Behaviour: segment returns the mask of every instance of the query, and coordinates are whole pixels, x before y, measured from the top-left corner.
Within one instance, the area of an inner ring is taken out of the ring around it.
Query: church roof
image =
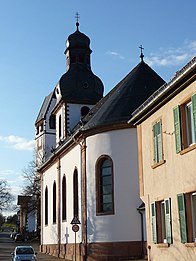
[[[78,30],[80,29],[77,29],[74,33],[69,35],[67,40],[69,44],[68,49],[75,48],[83,48],[88,49],[90,45],[90,40],[88,36],[83,33]]]
[[[37,118],[35,122],[35,124],[39,122],[40,120],[44,119],[45,116],[47,111],[52,98],[54,94],[54,91],[52,91],[49,95],[45,97],[44,101],[40,110]]]
[[[65,52],[67,65],[67,70],[65,74],[63,74],[59,81],[60,90],[61,90],[62,99],[67,102],[93,104],[97,103],[103,96],[104,87],[101,79],[94,74],[91,69],[90,62],[91,49],[90,48],[90,38],[83,33],[79,31],[79,24],[77,19],[76,27],[76,31],[68,36],[66,43],[66,48]],[[76,17],[78,20],[78,13]]]
[[[155,91],[162,85],[166,82],[150,67],[145,63],[142,58],[142,61],[123,79],[102,99],[97,103],[84,120],[86,123],[83,128],[83,130],[87,130],[93,128],[100,127],[113,124],[125,123],[129,120],[133,111],[138,107]]]
[[[147,100],[143,103],[132,113],[132,117],[130,118],[130,122],[134,124],[134,125],[137,124],[147,118],[147,117],[161,106],[167,102],[175,96],[177,92],[181,91],[181,88],[184,88],[184,84],[182,84],[185,78],[185,82],[189,76],[190,80],[192,75],[195,75],[196,71],[196,56],[195,56],[181,69],[175,73],[174,77],[167,83],[164,84],[150,96],[149,96]]]
[[[98,77],[89,69],[85,65],[76,63],[77,64],[72,64],[72,65],[66,73],[60,78],[59,85],[60,87],[63,100],[64,100],[68,102],[86,103],[90,103],[90,104],[98,102],[103,96],[103,91],[104,89],[103,84],[99,77]]]

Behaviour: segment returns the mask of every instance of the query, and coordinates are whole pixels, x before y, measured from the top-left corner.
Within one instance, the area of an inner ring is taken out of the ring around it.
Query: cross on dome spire
[[[78,32],[79,29],[79,19],[80,17],[78,12],[77,11],[75,16],[76,20],[76,26]]]
[[[141,51],[140,58],[141,58],[141,62],[143,62],[144,55],[143,52],[144,49],[141,44],[139,47]]]

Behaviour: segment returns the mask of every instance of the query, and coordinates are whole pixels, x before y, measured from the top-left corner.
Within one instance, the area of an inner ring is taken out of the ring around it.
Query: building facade
[[[146,210],[147,243],[148,245],[148,260],[157,260],[161,261],[174,260],[196,260],[196,181],[195,176],[196,172],[195,168],[196,152],[196,56],[191,61],[175,74],[171,81],[163,85],[136,110],[132,113],[131,123],[137,125],[138,141],[139,163],[140,197],[145,204]]]
[[[127,123],[133,111],[164,83],[163,79],[152,70],[143,60],[143,54],[139,64],[103,98],[103,82],[91,71],[90,60],[90,39],[84,34],[79,31],[79,23],[76,22],[76,31],[67,38],[65,51],[67,70],[58,82],[53,91],[44,100],[35,124],[37,132],[36,133],[37,169],[41,176],[41,188],[42,192],[41,209],[41,251],[70,260],[119,260],[130,258],[138,258],[145,255],[145,245],[144,222],[140,206],[142,202],[139,196],[138,163],[137,136],[136,127]]]

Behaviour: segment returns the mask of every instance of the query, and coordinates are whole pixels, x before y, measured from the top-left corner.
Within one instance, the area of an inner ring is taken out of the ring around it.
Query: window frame
[[[173,242],[172,229],[171,207],[171,198],[169,198],[164,200],[152,202],[151,205],[151,209],[152,229],[152,242],[155,244],[164,244],[162,243],[172,244]]]
[[[59,133],[58,134],[59,138],[58,136],[59,140],[62,138],[62,117],[60,113],[58,120],[58,125],[59,123],[58,129]]]
[[[65,221],[66,221],[67,217],[67,190],[66,177],[67,176],[63,175],[62,184],[62,220]]]
[[[56,182],[55,180],[53,183],[53,224],[56,224],[57,220],[57,214],[56,216],[57,210],[57,206],[56,201],[57,197]]]
[[[176,152],[177,154],[182,152],[188,150],[188,151],[193,148],[196,147],[196,93],[195,93],[191,96],[190,96],[179,105],[174,107],[173,109],[174,125],[175,141],[176,147]],[[187,128],[187,126],[191,126],[191,128]],[[190,109],[188,112],[188,105]],[[192,140],[191,142],[190,137],[190,135]],[[188,120],[190,120],[189,122],[188,124]]]
[[[196,237],[196,214],[194,214],[196,211],[196,204],[193,207],[193,196],[195,196],[196,197],[196,191],[191,191],[193,192],[185,193],[181,193],[177,195],[178,211],[179,219],[179,223],[180,233],[181,243],[185,244],[188,243],[195,243]],[[195,202],[196,202],[196,198],[195,200]]]
[[[159,119],[154,122],[153,123],[152,127],[153,139],[153,164],[159,164],[163,162],[164,162],[163,145],[163,140],[162,125],[162,121],[163,120]],[[159,131],[161,132],[158,132]]]
[[[79,215],[79,198],[78,183],[78,171],[76,167],[73,174],[73,215],[74,217],[78,217]]]
[[[49,225],[48,224],[48,188],[46,185],[45,190],[45,226]]]
[[[97,160],[96,165],[96,172],[95,170],[96,178],[96,215],[111,215],[115,214],[114,205],[114,177],[113,166],[113,162],[111,158],[110,157],[106,155],[103,155]],[[111,201],[112,199],[111,206],[111,211],[104,211],[103,208],[103,199],[101,186],[102,182],[101,181],[101,167],[106,160],[108,160],[111,164]]]

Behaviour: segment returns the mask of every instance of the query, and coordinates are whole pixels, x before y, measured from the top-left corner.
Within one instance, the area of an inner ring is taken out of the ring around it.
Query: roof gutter
[[[133,122],[135,126],[139,121],[143,120],[142,119],[142,115],[147,111],[149,112],[151,107],[166,93],[170,91],[173,87],[176,84],[184,77],[193,70],[196,65],[196,57],[195,57],[178,72],[176,74],[172,80],[171,79],[169,83],[166,83],[163,85],[146,100],[140,107],[135,110],[132,114],[133,117],[128,121],[129,124]]]

